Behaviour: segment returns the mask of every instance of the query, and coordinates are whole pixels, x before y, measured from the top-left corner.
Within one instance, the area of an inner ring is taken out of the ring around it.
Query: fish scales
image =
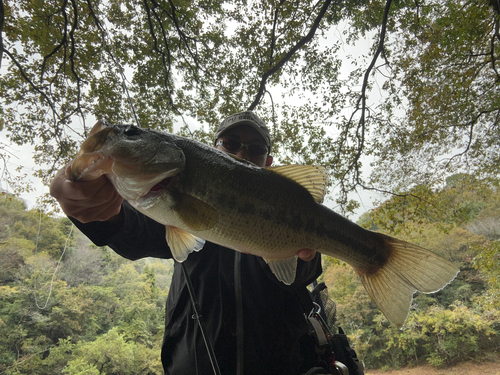
[[[277,258],[287,258],[296,254],[298,250],[309,247],[362,268],[375,262],[381,265],[387,261],[388,254],[378,254],[373,239],[362,235],[363,229],[355,224],[347,226],[343,217],[315,202],[305,188],[284,177],[272,172],[229,157],[220,162],[220,156],[198,145],[187,139],[181,138],[176,143],[185,151],[186,167],[180,177],[183,182],[181,189],[225,213],[213,230],[213,236],[206,235],[211,242],[222,242],[219,237],[224,237],[230,242],[230,246],[245,250],[267,248],[268,252],[256,255],[264,256],[268,259]],[[352,257],[351,247],[357,248],[356,259]],[[226,191],[222,200],[219,191]],[[211,181],[211,187],[206,186],[205,181]],[[382,241],[378,240],[378,246],[382,247]],[[210,176],[218,176],[214,181]],[[219,162],[213,163],[214,157]]]
[[[400,327],[405,321],[413,293],[417,291],[428,293],[442,289],[457,275],[458,269],[445,259],[421,247],[361,227],[319,203],[324,194],[326,181],[322,169],[309,166],[287,166],[264,169],[187,138],[130,126],[108,125],[97,123],[73,164],[72,175],[74,180],[95,178],[100,174],[106,174],[122,196],[141,212],[166,226],[166,239],[176,260],[182,261],[193,251],[200,251],[205,241],[213,242],[235,250],[263,257],[278,279],[290,285],[295,277],[297,250],[308,248],[345,261],[355,269],[370,296],[390,321]]]

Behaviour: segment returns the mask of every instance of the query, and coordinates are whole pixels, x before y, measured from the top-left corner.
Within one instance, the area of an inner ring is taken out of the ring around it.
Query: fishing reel
[[[340,362],[336,361],[334,365],[334,367],[331,372],[326,373],[324,368],[322,367],[316,367],[311,369],[306,373],[302,375],[350,375],[348,368],[343,364]]]
[[[338,361],[336,361],[333,368],[332,372],[330,372],[326,373],[324,368],[322,367],[316,367],[311,369],[305,374],[303,375],[350,375],[347,366],[346,366],[342,363]]]
[[[336,311],[336,305],[328,296],[325,283],[315,284],[311,294],[314,307],[306,318],[316,345],[316,352],[320,360],[317,367],[311,369],[304,375],[364,375],[363,368],[355,352],[350,346],[347,337],[341,327],[336,327],[335,323]],[[337,328],[338,333],[334,333],[331,327]]]

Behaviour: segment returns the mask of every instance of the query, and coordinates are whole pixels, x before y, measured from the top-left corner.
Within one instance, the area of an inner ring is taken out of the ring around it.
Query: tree
[[[416,365],[427,362],[436,366],[452,364],[498,351],[499,278],[498,245],[495,225],[500,212],[497,180],[493,179],[480,180],[468,175],[458,174],[448,178],[443,188],[432,190],[427,200],[433,203],[425,210],[419,206],[425,203],[418,199],[414,191],[411,198],[393,197],[362,217],[359,223],[369,229],[397,232],[400,238],[427,248],[449,259],[460,268],[460,272],[450,285],[436,293],[415,295],[410,308],[409,316],[401,330],[393,328],[362,293],[358,293],[360,284],[350,269],[337,264],[329,265],[324,274],[332,298],[337,304],[338,323],[345,329],[361,360],[370,368],[387,367],[397,368],[411,364]],[[414,220],[400,220],[402,210],[419,213]],[[401,210],[393,210],[396,204]]]
[[[160,352],[163,330],[165,291],[155,290],[151,284],[151,274],[139,275],[129,263],[117,272],[106,276],[107,281],[96,285],[81,284],[75,287],[70,287],[53,273],[55,263],[45,253],[27,256],[24,264],[18,265],[18,271],[23,277],[11,285],[0,285],[0,333],[3,339],[0,345],[0,372],[8,374],[48,374],[59,373],[63,370],[73,374],[78,369],[91,371],[94,363],[102,374],[112,371],[108,366],[115,368],[116,373],[161,373]],[[86,357],[88,369],[78,361]]]
[[[60,274],[62,279],[66,281],[71,286],[77,286],[81,284],[90,285],[100,285],[106,272],[106,263],[104,257],[105,255],[103,250],[98,248],[92,247],[89,244],[90,241],[80,241],[74,248],[70,248],[66,255],[64,264],[62,265]],[[85,237],[80,233],[78,232],[80,237]]]
[[[69,361],[62,373],[73,375],[80,374],[87,374],[90,369],[92,373],[99,374],[158,374],[162,372],[162,369],[158,354],[158,348],[152,349],[131,340],[127,340],[123,334],[118,333],[118,329],[113,329],[92,342],[77,344],[74,348],[74,358]]]
[[[399,182],[407,178],[418,184],[431,185],[432,181],[443,181],[449,171],[474,171],[479,176],[495,176],[498,165],[497,148],[499,106],[498,101],[499,77],[497,67],[497,58],[499,50],[498,11],[489,1],[470,2],[444,1],[440,2],[419,2],[413,10],[401,9],[398,23],[400,40],[393,40],[387,44],[391,69],[394,75],[396,85],[387,79],[386,88],[393,91],[391,100],[386,102],[381,109],[386,115],[380,118],[377,133],[377,155],[384,155],[374,176],[387,177],[383,169],[395,163],[399,165],[391,170],[393,189],[409,184]],[[389,121],[385,121],[391,114],[396,118],[395,108],[402,108],[402,117]],[[482,162],[476,157],[482,153]],[[435,170],[426,168],[434,165]]]
[[[27,211],[23,202],[13,197],[0,201],[0,257],[2,261],[0,278],[0,374],[29,374],[46,375],[60,373],[108,373],[106,355],[116,357],[113,365],[117,373],[161,373],[160,352],[163,331],[164,305],[167,293],[165,287],[157,285],[155,269],[145,261],[139,261],[134,263],[141,273],[131,264],[108,249],[95,247],[79,232],[74,239],[75,246],[70,248],[65,256],[61,258],[62,248],[54,254],[58,237],[68,238],[70,222],[65,218],[53,218],[33,210]],[[159,269],[163,264],[158,261],[154,263]],[[136,357],[123,360],[122,355]],[[38,242],[38,250],[35,241],[37,236],[41,238]],[[46,234],[37,235],[38,228]],[[107,343],[110,351],[103,350]],[[161,274],[166,274],[169,270],[163,269]]]
[[[404,194],[396,194],[389,199],[380,203],[374,211],[365,213],[360,219],[360,224],[369,229],[376,230],[383,230],[397,235],[414,230],[413,223],[434,225],[445,233],[457,226],[467,225],[471,228],[474,227],[477,233],[494,230],[494,223],[498,214],[499,184],[498,178],[487,178],[481,179],[474,175],[462,174],[454,174],[446,179],[445,185],[438,187],[422,184],[410,189]],[[482,223],[483,219],[491,224],[492,228],[487,229]]]
[[[221,116],[244,109],[254,109],[273,126],[274,150],[281,161],[322,164],[329,168],[341,209],[352,210],[357,204],[349,198],[349,193],[360,188],[373,189],[403,197],[412,197],[408,190],[416,186],[441,187],[450,173],[467,172],[483,177],[499,174],[498,125],[499,103],[497,62],[498,48],[498,7],[486,0],[476,2],[363,0],[349,1],[199,1],[146,0],[142,2],[87,0],[33,2],[3,0],[0,25],[3,74],[0,83],[0,126],[14,143],[36,143],[37,161],[51,172],[74,154],[77,144],[88,129],[87,119],[104,117],[111,122],[137,122],[143,126],[171,130],[174,123],[186,124],[181,133],[206,142]],[[345,48],[366,37],[373,37],[373,46],[359,58],[345,55]],[[203,125],[201,129],[189,130],[189,117]],[[425,200],[428,189],[419,192]]]
[[[474,249],[478,252],[473,261],[474,266],[482,271],[487,277],[489,288],[482,296],[478,297],[476,302],[488,309],[495,309],[500,310],[500,264],[499,260],[500,256],[500,243],[497,241],[491,242],[480,245],[476,245]]]

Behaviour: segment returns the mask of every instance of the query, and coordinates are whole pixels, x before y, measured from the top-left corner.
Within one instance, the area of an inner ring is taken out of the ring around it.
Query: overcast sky
[[[8,157],[7,164],[8,171],[12,174],[20,175],[15,170],[22,165],[22,170],[21,174],[26,174],[31,182],[34,189],[32,192],[21,194],[21,198],[25,200],[29,208],[35,208],[38,200],[44,193],[48,193],[49,188],[43,185],[40,179],[32,176],[37,168],[33,159],[33,146],[29,145],[22,146],[12,145],[5,137],[6,131],[0,131],[0,148],[5,150]],[[373,41],[372,36],[368,36],[365,40],[358,41],[356,46],[350,46],[343,42],[340,53],[345,55],[358,56],[362,53],[368,52]],[[373,208],[372,202],[374,194],[366,191],[362,191],[358,194],[355,193],[350,197],[360,202],[361,207],[357,211],[355,215],[350,218],[356,221],[361,214]],[[343,39],[342,28],[338,27],[331,32],[325,39],[323,43],[330,44],[332,40],[337,41]],[[10,188],[6,183],[4,178],[5,168],[4,163],[0,163],[0,188],[4,191],[10,192]],[[344,74],[348,75],[352,68],[348,62],[343,63]],[[324,203],[329,207],[335,209],[334,203],[327,198]],[[92,126],[96,119],[86,118],[87,126]],[[4,60],[0,71],[0,75],[6,70],[5,68],[8,62]],[[195,122],[187,119],[192,129],[196,128]]]

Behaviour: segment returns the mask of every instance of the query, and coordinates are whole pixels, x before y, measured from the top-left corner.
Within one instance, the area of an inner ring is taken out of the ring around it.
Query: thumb
[[[69,180],[71,180],[71,171],[72,163],[68,163],[65,170],[65,177]]]

